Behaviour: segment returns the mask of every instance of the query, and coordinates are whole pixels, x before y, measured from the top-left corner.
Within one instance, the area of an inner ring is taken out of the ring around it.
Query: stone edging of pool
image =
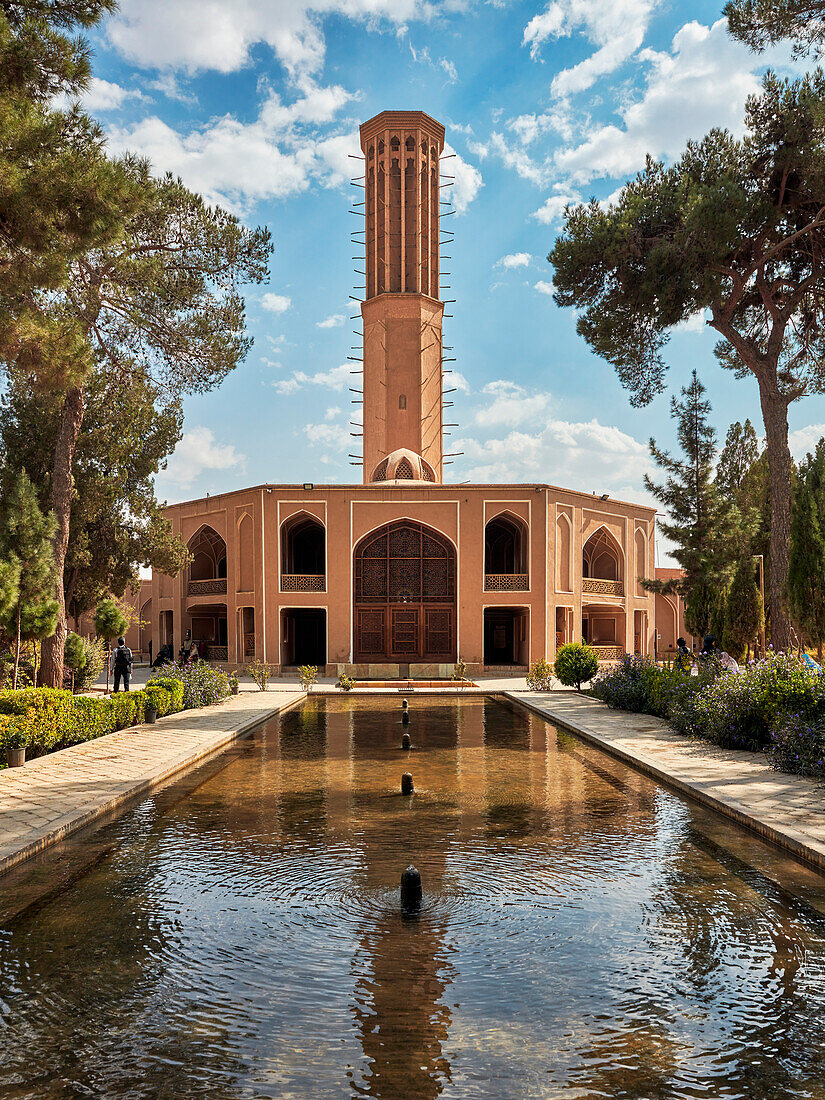
[[[555,692],[538,695],[510,691],[496,694],[530,710],[555,725],[560,726],[669,787],[739,823],[825,873],[825,801],[821,787],[809,778],[774,771],[758,754],[720,749],[707,743],[685,739],[671,732],[664,721],[651,716],[611,710],[599,701],[568,692]]]
[[[131,727],[33,760],[24,767],[0,771],[0,875],[99,818],[121,809],[124,804],[152,790],[178,773],[204,762],[269,718],[305,700],[305,691],[272,691],[267,699],[256,693],[244,692],[217,706],[179,712],[149,725]]]

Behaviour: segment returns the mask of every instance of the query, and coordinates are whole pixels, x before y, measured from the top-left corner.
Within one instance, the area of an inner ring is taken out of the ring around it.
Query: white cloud
[[[616,178],[630,175],[641,167],[648,153],[657,158],[673,158],[681,153],[687,140],[701,138],[711,127],[726,127],[736,134],[742,131],[745,99],[759,90],[759,81],[753,70],[756,65],[781,63],[788,51],[770,51],[756,60],[748,50],[729,36],[725,18],[708,27],[693,21],[683,26],[674,37],[669,52],[644,51],[639,55],[649,67],[642,97],[620,109],[621,125],[610,124],[595,127],[581,144],[560,150],[554,157],[555,170],[574,182],[585,183],[596,178]]]
[[[323,320],[316,323],[316,327],[323,329],[328,329],[342,326],[345,321],[345,316],[340,314],[335,314],[329,316]]]
[[[317,372],[311,375],[303,371],[296,371],[289,378],[271,383],[279,394],[292,394],[308,386],[322,386],[339,392],[352,383],[352,368],[350,364],[343,364],[325,372]]]
[[[322,67],[326,51],[321,22],[324,15],[339,14],[380,29],[382,23],[399,29],[412,19],[430,19],[439,6],[430,0],[277,0],[236,0],[231,5],[224,0],[131,0],[107,23],[108,38],[124,57],[145,68],[165,70],[233,72],[249,64],[251,48],[258,43],[267,44],[292,76],[316,72]]]
[[[213,432],[206,427],[196,426],[185,432],[167,463],[166,469],[159,476],[161,480],[171,482],[180,487],[190,486],[201,474],[204,470],[223,470],[243,466],[246,457],[237,451],[233,445],[217,443]]]
[[[485,385],[481,391],[487,401],[474,412],[473,421],[475,426],[483,428],[498,426],[514,427],[531,423],[546,413],[551,401],[550,395],[546,393],[530,393],[522,387],[507,380],[498,380]]]
[[[494,266],[506,269],[515,269],[528,266],[532,262],[532,257],[530,253],[520,252],[505,255],[498,260]]]
[[[588,88],[600,77],[617,69],[641,46],[653,11],[656,5],[655,0],[554,0],[541,14],[534,16],[524,31],[523,44],[530,46],[531,56],[535,59],[547,38],[569,37],[579,30],[598,48],[594,53],[571,68],[562,70],[556,74],[552,82],[551,91],[556,97],[565,97]]]
[[[129,99],[140,99],[144,98],[141,92],[134,89],[127,89],[115,83],[95,77],[90,81],[89,87],[83,96],[83,105],[91,113],[109,111],[119,109]]]
[[[550,281],[538,281],[535,285],[535,290],[544,295],[552,295],[555,291],[554,284]]]
[[[265,293],[261,299],[261,305],[266,311],[276,313],[282,313],[290,309],[292,304],[292,300],[289,296],[274,294],[276,293]]]
[[[709,315],[708,311],[701,311],[692,315],[684,321],[675,326],[672,330],[673,333],[696,333],[705,331],[707,322]]]
[[[574,205],[581,201],[579,193],[557,193],[548,197],[540,208],[532,215],[543,224],[551,225],[560,221],[565,210],[568,205]]]
[[[521,482],[540,481],[589,492],[604,493],[645,504],[650,501],[642,486],[642,474],[653,472],[647,446],[617,428],[604,425],[594,419],[588,422],[572,422],[559,419],[550,419],[535,433],[515,430],[500,438],[486,439],[464,438],[456,442],[455,449],[465,451],[460,466],[460,477],[482,482]]]
[[[457,215],[464,213],[475,198],[483,185],[483,179],[478,169],[471,165],[455,152],[454,148],[447,142],[444,147],[443,155],[455,154],[449,162],[449,166],[444,169],[445,174],[454,176],[453,185],[448,193],[453,201]]]
[[[795,460],[800,461],[809,453],[814,453],[819,440],[825,436],[825,424],[811,424],[795,430],[789,433],[789,447]]]

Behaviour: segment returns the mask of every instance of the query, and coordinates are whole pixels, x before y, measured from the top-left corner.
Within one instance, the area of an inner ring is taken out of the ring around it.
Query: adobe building
[[[186,635],[206,639],[209,658],[238,666],[256,657],[281,670],[312,663],[331,676],[345,670],[359,678],[449,675],[457,658],[465,660],[469,672],[521,670],[566,642],[585,638],[608,660],[625,652],[654,653],[654,598],[640,587],[637,577],[654,575],[654,511],[648,507],[564,489],[537,480],[526,484],[445,484],[445,382],[440,257],[440,165],[445,127],[422,112],[387,111],[369,120],[359,130],[364,157],[365,297],[362,302],[363,368],[363,393],[362,485],[290,485],[273,482],[168,507],[165,513],[191,552],[191,565],[178,577],[156,576],[142,587],[140,650],[171,643],[175,653]]]

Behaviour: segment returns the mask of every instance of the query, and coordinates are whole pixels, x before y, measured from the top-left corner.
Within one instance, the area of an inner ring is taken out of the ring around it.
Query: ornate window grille
[[[322,592],[326,590],[326,579],[325,575],[304,574],[282,574],[281,579],[281,590],[295,592]]]
[[[610,580],[594,578],[583,578],[582,585],[583,592],[587,594],[596,595],[624,596],[624,591],[623,580]]]
[[[215,595],[227,593],[227,580],[224,578],[213,579],[189,581],[187,587],[187,596]]]
[[[529,579],[528,574],[485,574],[485,591],[527,591],[529,588]]]

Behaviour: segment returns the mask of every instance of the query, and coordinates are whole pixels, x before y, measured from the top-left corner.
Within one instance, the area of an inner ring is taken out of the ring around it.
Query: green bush
[[[216,669],[201,660],[184,666],[172,665],[164,667],[161,676],[153,678],[152,683],[164,683],[175,682],[182,685],[182,709],[188,709],[214,705],[224,700],[229,694],[230,690],[228,677],[223,671]]]
[[[539,692],[543,692],[551,690],[553,685],[553,665],[544,659],[540,659],[532,665],[526,678],[526,682],[528,689]]]
[[[144,690],[137,690],[129,693],[130,697],[133,701],[135,706],[134,724],[142,724],[145,720],[145,709],[148,698]]]
[[[134,724],[137,705],[137,701],[134,697],[134,693],[122,691],[112,695],[110,701],[114,712],[115,720],[115,725],[117,729],[122,729]]]
[[[181,679],[167,674],[159,677],[154,677],[147,682],[146,688],[147,692],[152,688],[163,688],[168,694],[169,698],[163,710],[158,706],[158,714],[162,716],[182,710],[184,703],[184,684]]]
[[[82,665],[79,670],[75,670],[74,689],[76,693],[83,693],[88,691],[97,681],[105,667],[106,659],[106,650],[104,642],[99,639],[79,636],[84,655]]]
[[[162,717],[172,712],[173,706],[173,699],[171,694],[167,687],[155,682],[150,682],[145,686],[146,705],[150,706],[154,706],[158,717]]]
[[[801,666],[793,654],[771,652],[764,658],[747,666],[739,673],[721,673],[705,686],[692,701],[695,724],[694,734],[722,747],[756,750],[770,745],[772,729],[776,729],[787,713],[812,715],[825,709],[825,689],[820,674]]]
[[[22,722],[13,723],[15,729],[28,733],[28,745],[34,749],[34,755],[49,751],[62,741],[64,732],[70,721],[72,697],[71,692],[59,689],[45,688],[27,688],[0,692],[0,714],[22,719]]]
[[[554,672],[557,679],[565,686],[574,686],[580,691],[582,683],[592,680],[598,671],[598,655],[592,648],[585,643],[569,643],[560,647],[556,654],[554,665]]]
[[[112,732],[116,729],[116,713],[111,699],[83,696],[75,696],[72,700],[71,715],[62,739],[62,744],[66,746],[84,742]]]
[[[678,666],[660,667],[650,657],[625,654],[618,665],[602,672],[591,686],[592,694],[613,708],[639,713],[645,713],[664,718],[668,717],[674,696],[678,694],[689,675]]]

